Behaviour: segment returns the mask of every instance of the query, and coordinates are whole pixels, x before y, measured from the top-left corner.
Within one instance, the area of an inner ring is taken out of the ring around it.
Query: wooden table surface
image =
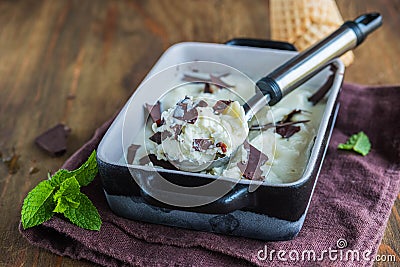
[[[13,174],[9,174],[6,165],[0,162],[0,266],[89,266],[93,264],[61,257],[30,245],[19,233],[17,228],[20,217],[20,208],[24,197],[37,183],[46,177],[47,172],[57,170],[66,158],[89,139],[94,129],[121,107],[164,50],[174,43],[185,41],[215,42],[220,43],[235,37],[269,38],[269,1],[258,0],[172,1],[113,1],[21,0],[10,1],[0,0],[0,150],[4,159],[15,151],[18,158],[19,169]],[[355,51],[356,62],[347,70],[345,80],[365,84],[399,84],[400,26],[400,1],[378,0],[350,1],[340,0],[337,4],[345,19],[353,19],[359,14],[371,11],[378,11],[384,16],[384,26]],[[68,152],[60,158],[49,157],[34,145],[33,140],[38,134],[61,121],[73,129],[68,141]],[[396,254],[399,260],[400,246],[400,202],[398,198],[394,206],[379,250],[380,254]],[[40,169],[37,173],[29,174],[32,167]]]

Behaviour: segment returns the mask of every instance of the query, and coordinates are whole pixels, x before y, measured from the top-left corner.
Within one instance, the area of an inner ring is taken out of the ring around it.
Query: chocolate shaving
[[[152,154],[150,154],[143,157],[139,160],[139,164],[141,165],[145,165],[151,162],[153,163],[153,165],[159,166],[164,168],[167,169],[174,170],[178,170],[174,165],[167,161],[163,160],[158,160],[156,155]]]
[[[223,112],[233,101],[229,100],[218,100],[214,106],[213,107],[214,113],[219,114]]]
[[[192,147],[193,147],[195,151],[201,151],[201,152],[205,151],[211,147],[215,143],[210,139],[193,139],[193,142]]]
[[[275,125],[273,123],[269,123],[264,125],[258,126],[260,125],[254,125],[249,128],[250,131],[259,130],[264,131],[274,127],[285,127],[291,125],[302,123],[306,123],[310,121],[311,120],[300,120],[298,121],[294,121],[286,122],[284,123],[280,122]]]
[[[56,156],[57,157],[62,155],[66,152],[67,148],[67,138],[70,132],[70,128],[63,124],[57,124],[57,125],[49,129],[37,137],[36,136],[35,142],[38,146],[44,150],[52,156]]]
[[[330,70],[334,72],[329,76],[327,80],[312,96],[308,98],[308,101],[312,102],[313,105],[315,105],[322,99],[330,89],[332,86],[334,81],[336,70],[337,72],[337,67],[333,64],[330,65]]]
[[[206,82],[204,88],[203,92],[206,93],[210,93],[211,95],[214,91],[214,89],[213,91],[209,83]]]
[[[282,120],[277,123],[276,128],[276,132],[284,138],[288,138],[292,136],[301,130],[300,126],[295,126],[292,124],[295,124],[303,122],[304,123],[309,121],[301,121],[293,122],[290,120],[294,117],[293,116],[302,112],[302,110],[299,110],[295,109],[288,114],[284,116]]]
[[[258,180],[260,181],[264,179],[261,175],[262,173],[261,166],[263,166],[268,160],[268,156],[263,153],[246,141],[245,140],[244,146],[247,152],[247,159],[248,157],[247,163],[245,162],[238,162],[237,165],[242,173],[243,177],[250,180]]]
[[[277,126],[276,128],[276,132],[284,138],[288,138],[292,136],[296,133],[300,131],[300,126],[288,125],[287,126],[283,126],[281,127]]]
[[[290,114],[285,115],[281,121],[279,122],[283,123],[290,122],[292,119],[294,115],[299,114],[303,111],[299,109],[295,109],[293,110],[289,113]]]
[[[224,87],[227,88],[232,88],[235,86],[226,83],[221,80],[222,77],[225,77],[229,75],[231,73],[225,73],[217,76],[210,74],[210,79],[206,79],[188,75],[189,74],[184,74],[184,76],[182,79],[183,81],[192,82],[201,82],[214,84],[220,88]]]
[[[128,147],[127,154],[127,162],[128,164],[132,164],[136,155],[137,151],[141,146],[140,145],[132,144]]]
[[[151,105],[146,103],[145,106],[149,114],[153,121],[154,122],[156,123],[158,127],[162,125],[164,123],[162,119],[161,118],[161,105],[160,101],[156,101],[158,102],[154,105]]]
[[[167,138],[173,135],[168,131],[164,131],[162,132],[157,132],[150,137],[148,138],[152,141],[158,144],[162,144],[160,143],[165,140]]]
[[[195,107],[189,108],[188,109],[188,104],[187,102],[188,98],[185,98],[185,99],[178,103],[173,115],[174,118],[184,121],[190,124],[194,124],[196,121],[198,117],[198,113]]]
[[[221,80],[221,77],[225,77],[230,74],[228,73],[226,73],[218,76],[213,76],[215,75],[210,74],[211,82],[215,85],[216,85],[221,88],[223,87],[228,88],[230,88],[235,87],[226,83]]]

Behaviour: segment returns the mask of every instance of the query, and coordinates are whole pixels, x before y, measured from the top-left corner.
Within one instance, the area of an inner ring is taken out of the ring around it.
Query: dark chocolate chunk
[[[215,85],[221,88],[223,87],[228,88],[232,88],[233,86],[226,83],[221,80],[221,77],[225,77],[230,74],[228,73],[223,74],[218,76],[213,76],[215,75],[210,74],[211,82]]]
[[[178,170],[174,165],[167,161],[163,160],[158,160],[156,155],[152,154],[148,154],[150,155],[145,156],[139,160],[139,164],[141,165],[145,165],[151,162],[153,163],[153,165],[162,167],[166,169],[174,170]]]
[[[312,96],[308,98],[308,101],[312,102],[313,105],[316,105],[326,94],[329,91],[333,84],[335,76],[335,72],[337,71],[337,67],[333,64],[331,64],[330,69],[333,73],[329,76],[327,80]]]
[[[128,164],[132,164],[136,155],[137,150],[142,146],[134,144],[133,144],[128,147],[127,156],[127,162]]]
[[[195,150],[196,151],[205,151],[211,147],[214,143],[211,139],[193,139],[193,142],[192,146]]]
[[[211,87],[209,83],[205,83],[204,90],[203,91],[204,93],[208,93],[212,94],[214,92]]]
[[[148,138],[150,139],[150,140],[158,144],[161,144],[161,132],[157,132]]]
[[[284,126],[277,126],[276,128],[276,132],[284,138],[288,138],[292,136],[296,133],[300,131],[300,126],[288,125]]]
[[[36,136],[35,142],[37,145],[48,153],[53,156],[61,156],[66,152],[67,148],[67,138],[71,130],[66,126],[62,124],[59,124],[54,127],[46,131],[37,137]]]
[[[210,74],[210,79],[206,79],[188,75],[186,73],[182,79],[184,81],[191,82],[195,82],[200,83],[198,82],[210,83],[215,85],[221,88],[223,87],[227,88],[231,88],[235,86],[231,85],[230,85],[222,81],[221,78],[224,77],[228,76],[230,73],[225,73],[218,76],[217,76]]]
[[[194,124],[196,121],[198,117],[198,113],[195,107],[188,107],[188,98],[185,98],[185,99],[178,103],[174,111],[173,117],[180,120],[184,121],[190,124]]]
[[[195,105],[195,107],[207,107],[208,105],[208,103],[206,101],[202,100],[198,101]]]
[[[302,123],[306,123],[310,120],[296,121],[291,121],[294,115],[298,114],[302,112],[302,110],[299,110],[295,109],[288,114],[283,117],[283,119],[276,124],[276,132],[284,138],[288,138],[292,136],[301,130],[300,126],[294,126],[294,124]]]
[[[150,137],[148,138],[152,141],[158,144],[162,144],[160,143],[165,140],[167,138],[173,135],[168,131],[164,131],[162,132],[157,132]]]
[[[213,107],[214,112],[217,114],[219,114],[223,112],[233,101],[229,100],[218,100],[214,106]]]
[[[151,105],[146,103],[145,105],[147,110],[148,110],[149,114],[153,121],[153,122],[157,123],[157,126],[161,126],[162,125],[161,114],[161,104],[158,100],[157,103],[155,105]]]
[[[237,163],[237,165],[241,171],[244,178],[251,180],[261,180],[265,179],[261,176],[262,172],[261,167],[262,166],[268,161],[268,156],[263,153],[250,144],[246,141],[245,140],[244,146],[247,152],[247,162],[241,162]]]
[[[293,110],[289,113],[290,114],[285,115],[281,121],[283,123],[290,122],[292,119],[294,115],[299,114],[303,111],[299,109],[295,109]]]

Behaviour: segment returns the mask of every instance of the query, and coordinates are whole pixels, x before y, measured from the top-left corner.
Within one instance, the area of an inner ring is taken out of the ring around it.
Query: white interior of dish
[[[285,51],[261,48],[230,46],[219,44],[197,43],[179,43],[169,48],[161,57],[152,69],[121,111],[103,138],[98,148],[97,155],[101,160],[115,165],[126,166],[121,160],[125,149],[132,144],[132,140],[126,138],[122,139],[122,131],[129,131],[132,136],[136,136],[143,128],[147,115],[143,107],[144,103],[155,103],[164,92],[170,88],[171,79],[178,71],[172,68],[165,72],[166,68],[182,63],[196,61],[213,61],[228,65],[244,73],[255,81],[264,76],[296,54],[296,52]],[[343,64],[338,60],[334,63],[339,67],[330,93],[313,148],[310,155],[310,159],[308,163],[302,178],[295,182],[290,184],[282,184],[282,186],[288,186],[305,181],[314,167],[318,152],[321,148],[324,134],[327,129],[328,119],[333,110],[335,98],[339,91],[344,70]],[[307,82],[307,85],[319,88],[326,81],[330,74],[329,70],[325,69]],[[157,81],[161,86],[150,86],[147,82],[152,76],[162,71],[162,76],[158,75]],[[186,175],[203,176],[214,178],[214,176],[209,175],[168,170],[162,170],[166,172],[186,173]],[[153,167],[139,166],[132,166],[132,168],[153,169]],[[126,113],[126,119],[130,123],[124,125],[124,117]],[[240,183],[248,183],[252,181],[244,180]],[[210,73],[216,70],[206,70]]]

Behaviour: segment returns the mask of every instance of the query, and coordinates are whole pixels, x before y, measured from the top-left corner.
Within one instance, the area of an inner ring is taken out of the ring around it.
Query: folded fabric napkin
[[[20,232],[30,243],[49,250],[59,255],[68,256],[75,259],[85,259],[106,266],[117,266],[130,265],[149,266],[158,265],[231,266],[252,264],[261,265],[291,265],[370,266],[373,262],[365,259],[375,257],[393,204],[399,191],[400,183],[400,87],[370,87],[344,83],[340,98],[341,106],[335,128],[303,228],[294,240],[277,242],[270,242],[189,230],[128,220],[117,216],[111,211],[107,203],[98,177],[84,190],[98,209],[103,221],[100,232],[90,231],[79,228],[61,218],[55,217],[42,225],[25,230],[20,227]],[[67,160],[62,168],[73,169],[79,166],[97,146],[112,121],[112,118],[97,129],[92,139]],[[349,136],[362,130],[369,136],[372,144],[372,151],[364,157],[354,153],[337,149],[338,144],[345,142]],[[319,259],[302,260],[303,251],[314,251]],[[359,252],[359,260],[349,254],[347,258],[343,255],[345,251]],[[322,251],[337,250],[330,258],[328,254],[322,255]],[[272,250],[286,252],[279,254],[270,254]],[[297,252],[300,260],[295,261]]]

